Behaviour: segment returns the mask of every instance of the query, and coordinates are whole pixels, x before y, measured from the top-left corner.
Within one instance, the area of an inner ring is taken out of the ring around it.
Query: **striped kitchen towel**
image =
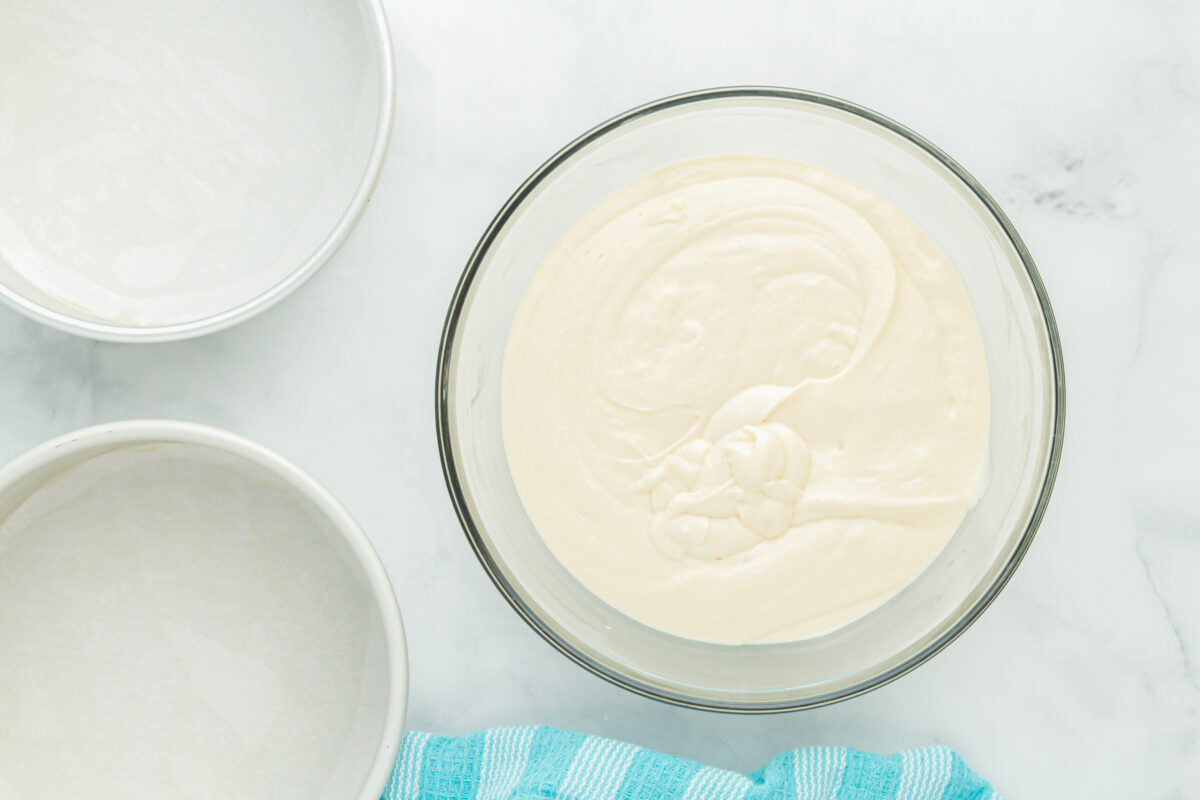
[[[488,730],[457,737],[442,737],[421,733],[408,733],[383,800],[999,800],[999,796],[948,747],[925,747],[885,757],[844,748],[824,747],[795,750],[778,756],[750,776],[717,769],[621,742],[545,727],[531,726]]]

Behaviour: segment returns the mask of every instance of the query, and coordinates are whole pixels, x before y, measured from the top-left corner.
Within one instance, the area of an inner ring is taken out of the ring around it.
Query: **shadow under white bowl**
[[[134,798],[171,795],[308,800],[378,800],[397,757],[406,702],[407,662],[400,614],[386,573],[362,530],[331,495],[297,467],[259,445],[220,430],[180,422],[130,421],[82,429],[39,446],[0,469],[0,654],[0,795],[14,800]]]
[[[0,301],[49,326],[96,340],[150,342],[186,339],[224,329],[274,305],[313,275],[341,245],[364,211],[380,175],[390,139],[394,99],[393,51],[381,0],[205,0],[183,6],[139,0],[97,4],[28,4],[0,17],[0,173]]]
[[[598,675],[632,691],[679,705],[738,712],[772,712],[807,708],[842,700],[883,685],[926,661],[964,631],[994,599],[1017,567],[1043,516],[1057,469],[1065,419],[1061,348],[1048,298],[1029,253],[1004,213],[973,177],[933,144],[893,120],[840,99],[796,90],[765,87],[730,87],[670,97],[626,112],[586,133],[550,159],[516,191],[495,218],[472,255],[451,303],[438,359],[437,429],[447,485],[466,534],[495,584],[527,623],[565,655]],[[916,580],[875,611],[823,636],[778,644],[722,645],[687,639],[652,628],[615,610],[582,585],[551,553],[525,512],[509,471],[501,429],[501,375],[507,334],[527,284],[553,246],[581,216],[608,195],[659,167],[697,157],[730,154],[768,156],[809,163],[854,180],[895,205],[926,231],[958,271],[979,320],[991,379],[990,484],[943,551]]]

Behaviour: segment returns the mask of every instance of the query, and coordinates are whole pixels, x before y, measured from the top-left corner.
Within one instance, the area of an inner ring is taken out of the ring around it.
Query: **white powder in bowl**
[[[327,520],[292,490],[260,469],[229,454],[199,445],[158,444],[126,447],[99,455],[59,475],[28,496],[0,526],[0,792],[4,800],[135,800],[139,798],[338,800],[356,797],[376,752],[386,710],[387,684],[382,628],[369,588]]]
[[[0,227],[0,278],[21,294],[74,315],[132,326],[158,326],[196,321],[241,305],[278,284],[311,256],[352,203],[372,148],[378,116],[378,88],[362,4],[356,0],[193,0],[174,4],[151,0],[5,0],[0,11]]]

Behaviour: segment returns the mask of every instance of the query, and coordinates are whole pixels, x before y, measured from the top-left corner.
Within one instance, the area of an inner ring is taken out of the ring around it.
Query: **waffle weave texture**
[[[383,800],[1000,800],[999,795],[948,747],[925,747],[887,756],[834,747],[800,749],[781,754],[750,775],[717,769],[618,741],[546,727],[532,726],[486,730],[454,738],[408,733]]]

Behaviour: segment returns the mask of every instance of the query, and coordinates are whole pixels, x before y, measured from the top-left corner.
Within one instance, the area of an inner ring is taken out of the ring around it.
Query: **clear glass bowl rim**
[[[1062,349],[1054,314],[1040,274],[1021,237],[994,199],[972,175],[936,145],[900,123],[863,106],[836,97],[806,90],[769,86],[732,86],[698,90],[670,96],[638,106],[603,122],[566,145],[543,164],[510,196],[482,235],[468,261],[451,300],[440,343],[437,366],[435,417],[439,452],[446,484],[459,521],[475,554],[495,586],[524,621],[564,656],[606,681],[643,696],[682,707],[749,714],[778,713],[819,707],[858,696],[894,681],[923,664],[960,636],[991,604],[1010,579],[1029,548],[1047,508],[1060,462],[1065,426],[1065,385]],[[571,157],[594,142],[635,121],[660,112],[697,103],[748,98],[760,98],[817,104],[853,115],[898,135],[925,151],[967,186],[995,219],[1019,257],[1036,296],[1050,349],[1052,404],[1051,439],[1038,497],[1014,552],[980,596],[923,648],[885,672],[837,691],[784,701],[716,701],[663,690],[598,662],[573,647],[558,631],[523,602],[520,595],[504,576],[470,512],[465,489],[460,477],[450,428],[453,421],[449,401],[453,384],[452,368],[459,325],[472,284],[497,236],[529,195]]]

